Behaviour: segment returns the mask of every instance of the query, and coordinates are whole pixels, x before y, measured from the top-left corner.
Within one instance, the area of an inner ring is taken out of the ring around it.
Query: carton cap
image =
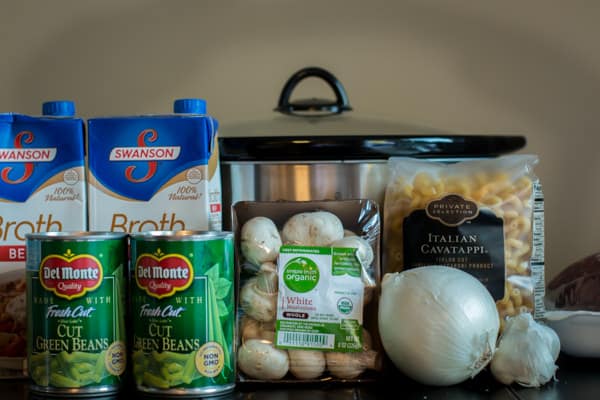
[[[58,101],[52,101],[44,102],[42,106],[42,113],[44,116],[65,117],[73,117],[75,114],[75,105],[73,101],[65,100]]]
[[[179,99],[175,100],[174,105],[174,113],[183,114],[206,114],[206,102],[204,99],[196,98],[189,98],[185,99]]]

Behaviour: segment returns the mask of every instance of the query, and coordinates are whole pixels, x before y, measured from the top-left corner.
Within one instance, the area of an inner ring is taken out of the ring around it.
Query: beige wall
[[[600,174],[598,111],[600,103],[600,24],[600,3],[593,1],[556,2],[552,1],[361,1],[339,0],[315,1],[263,0],[215,1],[89,0],[3,1],[0,16],[0,110],[36,114],[45,99],[74,98],[81,116],[88,117],[97,115],[169,112],[173,98],[192,96],[207,98],[210,112],[225,124],[270,118],[282,84],[293,71],[310,64],[328,68],[344,82],[356,115],[382,117],[411,125],[450,130],[458,133],[521,134],[528,136],[527,152],[540,154],[538,173],[544,184],[546,197],[547,273],[550,277],[569,262],[600,249]],[[309,82],[299,93],[325,95],[321,86]]]

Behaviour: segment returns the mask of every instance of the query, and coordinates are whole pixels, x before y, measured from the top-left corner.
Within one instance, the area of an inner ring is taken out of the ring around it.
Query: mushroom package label
[[[355,249],[338,247],[315,247],[283,245],[278,260],[278,294],[275,343],[277,348],[322,350],[340,352],[353,352],[362,350],[363,299],[364,285],[361,275],[361,264],[357,258]]]

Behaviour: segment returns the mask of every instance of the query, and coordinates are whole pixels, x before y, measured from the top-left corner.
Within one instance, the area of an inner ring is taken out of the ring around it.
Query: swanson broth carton
[[[153,230],[169,231],[182,230],[221,230],[221,187],[217,143],[217,121],[206,113],[206,103],[200,99],[178,99],[174,105],[174,115],[156,115],[94,118],[88,120],[89,230],[132,233]]]
[[[22,375],[26,351],[26,286],[25,282],[26,234],[53,231],[81,231],[86,229],[86,198],[84,166],[84,122],[75,116],[74,102],[68,101],[54,101],[43,103],[43,116],[29,116],[12,113],[0,113],[0,378],[10,378]]]

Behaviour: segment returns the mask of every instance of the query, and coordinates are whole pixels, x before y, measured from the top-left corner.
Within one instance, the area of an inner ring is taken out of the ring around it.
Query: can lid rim
[[[126,233],[103,231],[53,231],[51,232],[47,232],[29,233],[25,234],[26,239],[31,240],[79,240],[84,241],[114,239],[122,239],[128,236]]]
[[[178,231],[148,231],[135,233],[131,233],[130,237],[135,240],[182,240],[215,239],[232,237],[234,233],[227,231],[211,231],[189,230],[180,230]]]

